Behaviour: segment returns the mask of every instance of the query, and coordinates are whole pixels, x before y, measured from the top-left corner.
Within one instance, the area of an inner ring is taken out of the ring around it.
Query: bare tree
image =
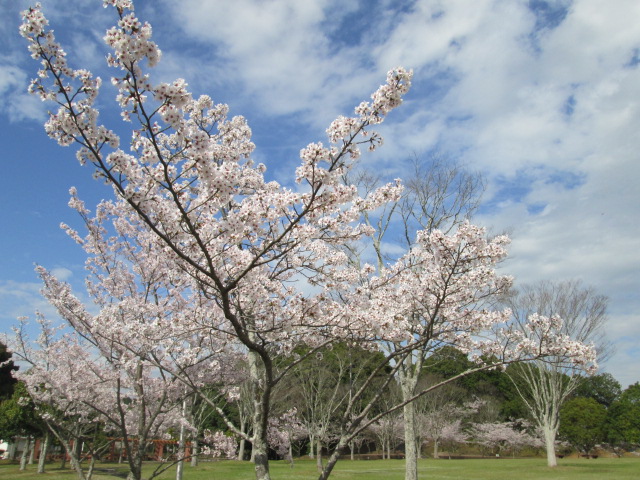
[[[413,244],[415,232],[419,230],[433,231],[438,228],[447,234],[465,220],[469,220],[478,208],[485,188],[485,179],[480,173],[468,171],[458,163],[448,160],[436,154],[427,162],[423,162],[415,155],[412,164],[413,171],[405,183],[405,193],[400,204],[400,212],[403,220],[404,234],[404,240],[409,247]]]
[[[562,319],[562,332],[573,339],[585,343],[593,343],[596,347],[600,364],[611,354],[611,346],[605,336],[607,297],[597,294],[593,288],[584,286],[579,280],[558,282],[543,281],[535,284],[522,286],[517,290],[512,290],[503,303],[512,309],[515,319],[523,327],[529,316],[536,312],[550,317],[556,316]],[[549,357],[545,359],[513,366],[507,371],[515,386],[517,391],[544,435],[548,466],[553,467],[557,465],[555,450],[555,442],[559,426],[559,411],[563,403],[578,386],[582,378],[575,369],[560,358]]]

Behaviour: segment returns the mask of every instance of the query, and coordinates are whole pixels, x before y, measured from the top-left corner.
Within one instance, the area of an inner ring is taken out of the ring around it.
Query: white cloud
[[[0,64],[0,107],[11,121],[34,120],[41,121],[45,118],[46,110],[40,100],[30,95],[25,91],[28,84],[28,78],[26,72],[14,65],[8,64]]]
[[[73,275],[73,272],[67,268],[63,267],[56,267],[51,270],[50,273],[59,280],[62,281],[66,281],[70,279]]]
[[[244,101],[270,115],[280,115],[310,111],[309,119],[316,125],[324,126],[335,116],[338,106],[353,100],[355,94],[361,95],[377,85],[382,79],[380,72],[372,72],[362,67],[368,56],[356,45],[348,44],[337,47],[331,42],[331,37],[343,17],[351,12],[358,2],[340,2],[333,0],[302,2],[295,0],[272,2],[245,0],[234,2],[212,1],[205,3],[190,0],[181,3],[167,2],[167,6],[172,9],[185,33],[212,50],[216,67],[201,65],[205,70],[210,68],[215,81],[223,81],[232,88],[241,88]]]
[[[3,307],[0,317],[2,324],[3,330],[8,331],[12,325],[17,325],[17,317],[26,316],[33,316],[36,311],[53,313],[53,310],[45,299],[40,295],[41,284],[37,282],[18,282],[10,280],[4,280],[0,282],[0,297]]]

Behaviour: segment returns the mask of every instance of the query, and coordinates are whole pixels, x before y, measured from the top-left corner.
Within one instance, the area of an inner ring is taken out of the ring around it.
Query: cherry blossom
[[[557,353],[586,368],[593,363],[590,348],[556,334],[554,319],[532,318],[529,334],[509,328],[510,312],[479,307],[484,297],[505,289],[511,279],[495,274],[495,264],[506,256],[507,237],[486,240],[484,229],[465,223],[455,233],[418,232],[416,246],[395,262],[378,270],[370,265],[354,266],[341,249],[346,243],[365,240],[374,231],[360,220],[362,215],[399,198],[402,188],[399,181],[390,182],[362,197],[355,185],[344,184],[345,176],[361,158],[361,145],[372,151],[384,143],[376,128],[400,103],[411,87],[412,72],[400,67],[393,69],[368,101],[357,106],[352,117],[340,116],[326,128],[327,140],[312,142],[300,150],[300,163],[289,182],[295,189],[265,178],[266,165],[254,163],[251,130],[243,116],[229,117],[229,109],[205,95],[194,98],[185,79],[157,83],[151,73],[162,57],[152,38],[152,26],[136,17],[131,0],[104,0],[103,5],[116,8],[117,24],[104,35],[122,120],[132,127],[131,139],[123,143],[113,129],[101,124],[96,103],[102,82],[87,70],[71,68],[38,5],[23,12],[22,34],[41,67],[29,90],[59,107],[44,126],[49,136],[63,146],[78,145],[77,160],[94,168],[94,176],[112,185],[116,200],[101,202],[93,219],[73,190],[71,204],[82,217],[89,235],[83,236],[67,225],[62,227],[88,252],[88,291],[99,311],[94,315],[67,286],[39,268],[47,298],[77,333],[130,378],[134,390],[140,369],[145,379],[152,368],[166,381],[198,393],[207,382],[220,381],[232,398],[237,381],[234,371],[238,351],[246,355],[253,402],[253,432],[250,437],[227,420],[228,429],[253,444],[257,480],[269,480],[268,441],[273,390],[293,367],[278,369],[274,359],[292,353],[296,346],[307,345],[309,354],[337,339],[355,342],[377,351],[385,341],[403,344],[403,349],[387,354],[379,370],[399,362],[413,350],[450,344],[478,360],[479,369]],[[360,431],[383,416],[371,417],[372,402],[357,412],[355,398],[365,390],[365,384],[346,410],[336,452],[320,476],[327,479],[339,454]],[[484,364],[481,358],[497,358],[496,364]]]

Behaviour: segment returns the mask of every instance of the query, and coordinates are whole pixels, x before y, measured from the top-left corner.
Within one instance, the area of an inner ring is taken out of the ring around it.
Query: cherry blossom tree
[[[112,80],[124,121],[133,123],[130,153],[119,148],[120,139],[115,131],[99,123],[97,103],[101,81],[86,70],[71,68],[38,5],[25,11],[21,32],[42,68],[29,90],[59,107],[45,124],[46,132],[62,146],[78,145],[77,160],[94,167],[94,175],[111,185],[118,200],[104,203],[102,209],[128,230],[117,242],[158,267],[131,272],[123,261],[88,286],[95,298],[111,299],[100,304],[99,319],[117,318],[104,324],[110,329],[119,321],[118,352],[132,364],[153,365],[166,376],[199,393],[206,377],[218,378],[223,372],[220,352],[246,351],[254,404],[251,437],[228,422],[231,431],[251,442],[257,480],[269,480],[268,431],[274,389],[304,355],[280,370],[274,359],[291,354],[297,345],[308,345],[308,355],[339,338],[376,350],[385,342],[400,346],[386,355],[349,400],[338,420],[341,430],[336,447],[319,478],[328,478],[340,454],[365,427],[404,407],[428,390],[415,393],[385,412],[374,414],[374,407],[406,358],[414,351],[428,352],[442,345],[453,345],[477,360],[478,370],[554,354],[588,367],[594,358],[589,348],[555,334],[555,321],[538,315],[528,324],[535,337],[509,327],[510,312],[476,308],[483,296],[506,287],[508,280],[495,274],[492,266],[505,256],[506,237],[487,241],[483,230],[465,223],[449,235],[438,230],[418,232],[414,247],[397,261],[379,271],[368,265],[352,266],[340,247],[373,232],[369,226],[357,222],[362,215],[400,197],[401,186],[395,181],[360,197],[356,185],[345,185],[342,180],[359,157],[362,144],[374,151],[383,141],[373,128],[401,103],[411,84],[412,73],[400,67],[389,72],[386,83],[355,109],[355,117],[339,117],[327,128],[328,144],[312,143],[300,151],[301,163],[295,172],[295,190],[265,179],[266,166],[252,162],[251,131],[242,117],[228,118],[228,106],[215,104],[209,96],[193,98],[182,78],[170,83],[155,83],[149,71],[162,57],[151,37],[151,26],[136,18],[131,0],[103,0],[118,12],[118,24],[108,31],[104,39],[112,51],[107,62],[116,72]],[[45,275],[50,300],[66,320],[92,317],[61,283]],[[389,374],[371,400],[361,402],[365,392],[383,371]],[[154,280],[140,290],[135,276],[152,274]],[[73,326],[82,335],[100,327],[87,328],[81,322]],[[98,251],[93,254],[101,272],[105,269]],[[482,354],[495,360],[490,364],[482,363]],[[296,289],[295,281],[314,288]]]
[[[449,236],[440,231],[418,231],[416,246],[394,264],[387,267],[382,275],[373,275],[374,268],[370,266],[368,275],[355,284],[350,276],[340,279],[335,274],[333,280],[343,282],[338,288],[346,308],[359,326],[359,315],[372,322],[366,331],[357,332],[359,337],[365,339],[369,334],[371,348],[383,348],[390,343],[403,346],[387,353],[380,369],[393,365],[388,372],[391,377],[396,375],[405,358],[417,350],[430,353],[443,346],[450,345],[468,355],[474,366],[457,375],[423,389],[377,415],[370,415],[388,384],[383,383],[377,394],[361,409],[354,409],[350,403],[342,420],[341,435],[321,477],[326,478],[350,440],[362,429],[430,392],[467,375],[519,362],[545,358],[551,355],[579,368],[591,371],[595,368],[595,351],[590,347],[569,338],[560,332],[561,320],[531,314],[524,330],[513,324],[511,310],[493,310],[478,307],[486,292],[500,291],[509,284],[510,278],[498,275],[493,267],[506,253],[505,246],[508,240],[501,236],[488,241],[484,229],[465,223]],[[352,399],[359,399],[360,391]]]
[[[29,406],[64,448],[74,470],[80,480],[90,480],[93,472],[94,461],[106,444],[95,434],[104,429],[104,423],[100,415],[79,400],[74,393],[78,391],[87,392],[82,387],[82,371],[87,365],[84,361],[87,353],[78,347],[78,338],[56,339],[56,333],[61,328],[55,328],[41,315],[37,313],[36,318],[41,331],[35,341],[31,341],[26,333],[28,320],[25,316],[21,318],[19,327],[15,328],[16,333],[15,340],[9,342],[18,357],[33,368],[21,373],[25,392],[20,401]],[[84,444],[91,458],[88,470],[84,471],[82,452],[79,447]],[[92,381],[87,381],[87,390],[91,390]],[[89,368],[89,374],[94,372]]]
[[[321,342],[315,330],[343,329],[352,323],[334,313],[333,303],[324,293],[307,298],[286,284],[303,269],[310,278],[341,265],[345,260],[332,252],[331,245],[361,236],[367,229],[352,223],[364,208],[373,208],[397,194],[398,187],[394,184],[383,187],[364,199],[357,196],[357,188],[340,184],[340,178],[360,154],[359,143],[373,149],[381,143],[381,137],[369,128],[381,122],[390,110],[399,105],[410,84],[411,74],[400,68],[389,73],[387,83],[357,108],[355,118],[339,117],[328,129],[330,147],[315,143],[302,150],[295,180],[305,187],[296,192],[264,179],[265,165],[255,165],[249,158],[254,148],[248,127],[242,117],[227,118],[227,106],[214,104],[207,95],[194,100],[181,79],[169,84],[155,84],[143,67],[152,67],[160,60],[160,51],[151,40],[151,27],[136,19],[131,1],[121,0],[104,2],[115,7],[120,19],[117,26],[108,31],[104,40],[113,50],[107,62],[121,73],[111,80],[119,91],[118,99],[124,120],[139,123],[132,136],[132,155],[118,148],[119,138],[114,131],[98,123],[98,110],[94,107],[102,81],[86,70],[69,68],[65,53],[46,26],[48,22],[38,6],[25,11],[21,32],[29,42],[33,57],[41,60],[42,68],[30,89],[44,100],[57,102],[59,107],[46,124],[47,133],[62,145],[78,144],[78,161],[94,165],[96,176],[104,178],[153,235],[156,253],[174,261],[174,271],[181,271],[192,287],[227,326],[219,328],[234,335],[248,350],[251,377],[257,386],[252,441],[258,478],[269,478],[266,435],[271,391],[280,378],[273,370],[273,345],[279,345],[280,354],[303,340]]]
[[[168,271],[162,257],[155,256],[145,241],[144,230],[137,229],[137,216],[128,217],[124,211],[115,216],[118,206],[112,202],[101,202],[93,219],[72,188],[71,205],[84,221],[88,235],[83,236],[64,224],[63,229],[87,252],[87,289],[99,313],[94,314],[73,295],[69,285],[60,282],[43,268],[37,268],[45,284],[43,294],[82,341],[67,350],[76,352],[77,359],[98,354],[114,373],[124,376],[111,381],[102,380],[103,394],[69,398],[69,402],[81,402],[99,414],[105,423],[122,436],[133,478],[139,478],[146,443],[156,437],[162,436],[170,426],[179,430],[184,441],[185,430],[193,430],[185,411],[180,412],[188,394],[199,387],[201,395],[209,404],[215,404],[205,388],[213,382],[223,385],[222,392],[234,386],[235,370],[229,368],[238,354],[221,345],[222,334],[213,335],[196,328],[209,315],[205,308],[194,300],[179,277]],[[85,369],[96,372],[102,367],[87,360]],[[92,396],[103,398],[106,403],[98,407]],[[106,412],[109,405],[119,406],[119,412]],[[133,398],[138,398],[141,411],[135,411]],[[36,368],[47,361],[32,362]],[[162,465],[155,474],[159,474],[167,467]],[[66,380],[72,383],[78,381],[70,376]],[[206,374],[201,368],[206,361]],[[214,325],[207,323],[208,331]]]
[[[391,459],[391,455],[397,443],[399,438],[403,436],[403,423],[401,418],[397,415],[386,415],[370,425],[368,427],[367,431],[371,433],[375,440],[382,454],[382,459]]]
[[[467,420],[470,416],[477,412],[482,403],[478,401],[468,402],[464,404],[438,395],[439,391],[435,391],[433,397],[430,395],[425,396],[428,406],[418,417],[419,421],[419,428],[426,439],[430,440],[433,445],[433,458],[439,458],[439,447],[441,443],[446,441],[450,442],[458,440],[462,442],[466,439],[463,430],[463,421]]]
[[[65,407],[83,405],[114,434],[122,437],[132,478],[139,478],[146,445],[154,438],[162,436],[170,427],[184,431],[187,421],[180,407],[193,386],[220,380],[216,372],[225,371],[226,388],[233,384],[229,379],[234,375],[220,359],[231,361],[236,356],[231,352],[216,356],[219,336],[193,334],[193,328],[202,319],[203,306],[195,304],[178,277],[167,271],[166,263],[145,244],[144,230],[137,228],[136,218],[119,211],[117,203],[101,202],[93,219],[73,188],[70,204],[83,219],[87,233],[84,237],[66,225],[61,226],[87,253],[87,290],[95,305],[87,307],[73,294],[69,285],[59,281],[42,267],[37,269],[44,283],[43,294],[72,330],[57,341],[43,322],[39,350],[30,349],[20,332],[17,343],[22,356],[33,365],[29,373],[34,397],[41,396],[40,384],[52,385],[48,391],[48,401],[66,400]],[[74,367],[50,369],[56,362],[50,358],[58,350],[72,355],[67,362]],[[95,376],[84,379],[75,372],[93,372]],[[208,362],[206,377],[200,367],[204,361]],[[91,390],[90,385],[99,385],[100,391]],[[180,382],[172,372],[181,372]],[[159,473],[166,467],[161,467],[154,475]],[[97,308],[98,314],[89,313]]]
[[[447,450],[449,455],[449,459],[451,459],[451,453],[455,452],[460,445],[468,442],[469,436],[465,431],[462,423],[462,419],[458,419],[444,425],[440,431],[439,436],[439,441]],[[435,451],[435,444],[434,446],[434,453]]]
[[[306,429],[298,417],[296,409],[294,408],[275,418],[273,416],[270,420],[268,435],[269,445],[283,458],[289,461],[291,466],[293,466],[293,443],[306,437]]]
[[[143,458],[147,447],[154,438],[160,438],[171,428],[175,428],[180,423],[177,382],[164,377],[137,358],[126,355],[113,342],[107,355],[107,345],[101,344],[102,350],[97,350],[96,345],[87,345],[86,337],[80,337],[75,331],[57,335],[56,330],[40,315],[41,334],[34,344],[28,339],[24,321],[18,331],[15,352],[18,357],[29,364],[30,368],[20,375],[40,412],[40,415],[57,438],[64,446],[79,477],[85,479],[80,463],[80,456],[69,442],[70,433],[77,446],[91,437],[86,431],[95,432],[97,426],[103,425],[105,433],[122,439],[129,467],[129,479],[141,480]],[[94,442],[87,442],[90,447],[91,465],[85,477],[90,478],[95,459],[108,444],[99,445]],[[152,475],[151,479],[161,472],[161,468]]]
[[[384,250],[384,243],[388,237],[400,230],[401,244],[410,251],[416,243],[416,231],[431,232],[438,230],[445,233],[449,233],[469,219],[477,208],[484,188],[484,180],[480,175],[471,173],[462,168],[454,162],[449,162],[435,155],[426,165],[414,158],[412,171],[401,198],[396,202],[391,203],[375,215],[364,212],[364,221],[375,230],[372,243],[377,260],[378,272],[384,272],[387,262],[394,260]],[[417,415],[414,402],[409,402],[403,407],[405,456],[405,480],[417,480],[417,462],[420,446]],[[418,384],[422,374],[425,360],[430,354],[431,349],[414,349],[410,355],[406,355],[397,373],[398,380],[403,398],[408,399],[420,391]],[[415,325],[413,334],[418,337],[429,330],[429,324],[434,318],[423,318],[418,313],[412,317]],[[379,182],[376,176],[366,173],[360,175],[359,182],[365,190],[370,190]],[[405,346],[400,343],[388,342],[386,348],[390,351],[403,350]],[[351,247],[350,252],[353,259],[359,259],[359,255]],[[493,292],[485,291],[485,297],[500,293],[500,289]],[[435,306],[433,313],[439,311]]]

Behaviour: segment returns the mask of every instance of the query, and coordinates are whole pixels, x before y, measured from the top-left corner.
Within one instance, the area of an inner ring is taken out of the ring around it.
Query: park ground
[[[555,469],[547,468],[545,459],[512,459],[504,459],[419,460],[419,478],[427,480],[629,480],[640,480],[640,458],[563,459]],[[402,480],[404,476],[404,463],[400,460],[389,460],[353,461],[345,460],[339,462],[330,478],[337,480]],[[250,462],[220,461],[204,463],[197,467],[185,467],[184,480],[250,480],[254,478],[253,466]],[[18,464],[0,464],[0,480],[76,480],[76,475],[70,469],[60,470],[57,465],[49,465],[46,474],[37,474],[35,465],[30,465],[26,471],[20,472]],[[315,461],[306,459],[297,460],[292,467],[284,461],[271,462],[272,479],[276,480],[313,479],[317,477]],[[126,466],[115,464],[99,464],[93,480],[114,480],[126,476]],[[171,469],[160,476],[159,480],[175,480],[175,469]],[[149,472],[156,466],[151,463],[146,466]]]

